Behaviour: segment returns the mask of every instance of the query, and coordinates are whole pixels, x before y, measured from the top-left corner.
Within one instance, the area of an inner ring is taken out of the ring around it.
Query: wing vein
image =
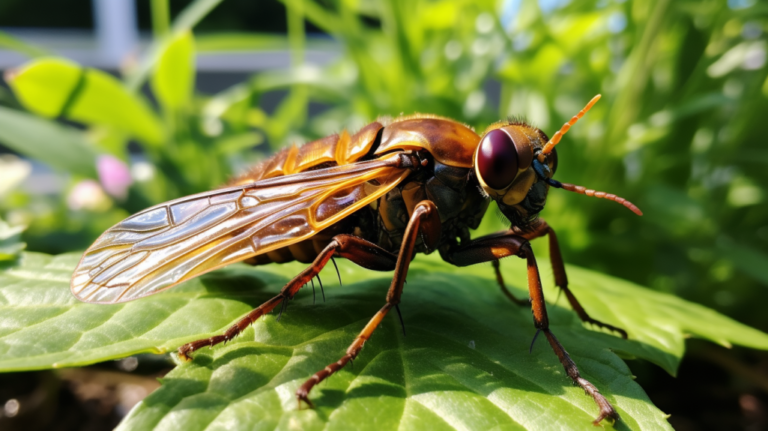
[[[398,167],[399,154],[392,154],[380,159],[273,178],[244,186],[221,189],[172,201],[153,207],[127,219],[106,232],[84,255],[74,273],[71,285],[73,293],[82,301],[104,303],[124,302],[157,292],[214,269],[305,240],[377,199],[400,183],[411,171]],[[125,227],[143,231],[126,233]]]

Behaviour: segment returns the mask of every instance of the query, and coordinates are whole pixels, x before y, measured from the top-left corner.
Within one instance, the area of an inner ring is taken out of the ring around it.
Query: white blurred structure
[[[93,0],[95,30],[98,46],[98,55],[102,64],[116,67],[132,51],[139,48],[139,35],[134,0]]]
[[[150,34],[140,34],[137,23],[136,0],[92,0],[95,31],[81,30],[62,30],[39,28],[4,28],[0,29],[28,43],[39,46],[59,56],[65,57],[85,66],[109,70],[120,70],[125,61],[142,53],[150,41]],[[291,66],[290,53],[285,50],[261,51],[241,49],[237,51],[209,52],[198,52],[197,67],[200,72],[233,72],[246,73],[262,70],[287,68]],[[326,37],[320,37],[323,41],[322,49],[316,45],[310,44],[304,54],[306,65],[324,65],[334,60],[340,53],[340,48]],[[16,67],[29,59],[21,54],[13,51],[0,49],[0,70]]]

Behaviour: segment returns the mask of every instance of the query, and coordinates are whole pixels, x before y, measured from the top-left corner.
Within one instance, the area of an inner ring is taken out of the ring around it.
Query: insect
[[[223,334],[185,344],[178,349],[179,356],[188,361],[194,351],[232,339],[260,317],[293,298],[333,257],[343,257],[370,270],[395,271],[384,304],[355,339],[341,359],[316,373],[296,391],[297,400],[311,405],[308,395],[313,387],[355,359],[380,322],[393,308],[398,312],[408,267],[415,253],[438,251],[443,259],[459,267],[491,261],[501,290],[515,303],[531,306],[537,335],[542,331],[570,378],[593,398],[599,409],[595,424],[606,418],[618,419],[618,413],[593,384],[581,377],[576,365],[550,329],[539,271],[529,241],[548,235],[555,281],[582,320],[628,336],[624,330],[591,318],[570,291],[555,231],[538,217],[551,187],[616,201],[641,216],[639,208],[620,197],[553,180],[559,162],[555,146],[562,137],[599,99],[599,94],[549,139],[544,132],[521,121],[501,121],[490,126],[480,135],[461,123],[442,117],[418,114],[369,124],[353,135],[345,132],[281,151],[225,187],[160,204],[132,216],[106,231],[84,254],[70,281],[72,293],[82,301],[97,303],[120,303],[150,295],[222,266],[242,261],[256,265],[295,260],[311,264],[283,287],[280,293],[243,317]],[[505,286],[499,267],[499,259],[515,255],[527,261],[530,302],[515,298]],[[468,230],[477,228],[492,199],[512,224],[509,230],[473,239]]]

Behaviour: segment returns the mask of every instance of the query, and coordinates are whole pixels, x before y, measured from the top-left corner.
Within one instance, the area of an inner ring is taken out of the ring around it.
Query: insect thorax
[[[469,238],[469,229],[477,228],[490,202],[482,194],[478,186],[470,180],[471,170],[468,168],[458,168],[439,163],[426,154],[429,161],[426,167],[416,171],[399,185],[370,206],[378,220],[377,227],[376,242],[381,246],[393,252],[399,250],[410,215],[417,204],[423,200],[431,200],[436,206],[440,215],[442,236],[436,249],[446,246],[453,246]],[[427,250],[420,239],[415,250],[421,253],[429,253],[435,250]]]

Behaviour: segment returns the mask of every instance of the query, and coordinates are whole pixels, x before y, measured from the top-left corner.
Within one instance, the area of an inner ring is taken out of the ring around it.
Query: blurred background
[[[211,189],[287,144],[306,142],[345,129],[354,131],[379,116],[426,112],[456,118],[480,130],[503,117],[521,116],[551,134],[597,93],[604,97],[559,145],[558,179],[625,196],[645,211],[641,219],[615,204],[557,191],[551,192],[543,216],[556,230],[567,262],[616,276],[711,307],[749,325],[768,332],[768,234],[766,117],[768,113],[768,2],[753,0],[660,0],[652,2],[624,0],[261,0],[2,0],[0,8],[0,176],[0,218],[12,226],[27,226],[21,235],[30,251],[54,253],[83,250],[105,229],[134,212],[166,200]],[[642,361],[628,362],[640,383],[677,429],[763,429],[768,426],[768,354],[738,349],[731,351],[692,341],[677,379]],[[119,361],[73,372],[0,375],[0,423],[22,425],[17,401],[48,392],[49,429],[108,429],[156,384],[154,379],[170,367],[161,360],[141,356],[130,367]],[[490,214],[486,230],[502,225]]]

